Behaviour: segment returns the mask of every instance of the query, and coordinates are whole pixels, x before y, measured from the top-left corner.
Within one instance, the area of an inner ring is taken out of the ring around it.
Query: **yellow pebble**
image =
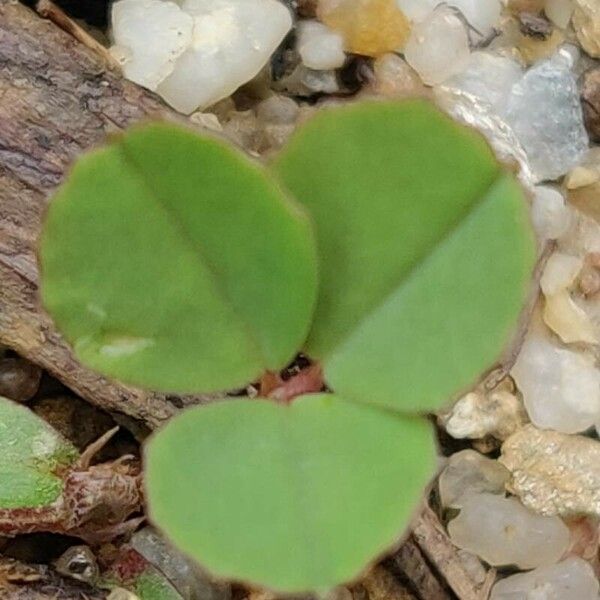
[[[402,48],[407,41],[410,31],[410,25],[408,20],[397,6],[395,0],[320,0],[317,9],[317,14],[320,20],[329,27],[343,35],[347,51],[362,55],[376,57]]]

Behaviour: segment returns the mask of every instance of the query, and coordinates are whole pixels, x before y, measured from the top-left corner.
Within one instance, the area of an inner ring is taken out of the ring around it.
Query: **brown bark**
[[[0,0],[0,342],[48,371],[85,399],[109,411],[122,412],[154,428],[177,411],[176,406],[165,396],[112,383],[79,365],[39,304],[36,246],[45,207],[54,190],[61,182],[74,158],[105,139],[106,135],[146,118],[176,118],[156,96],[125,80],[108,66],[105,59],[50,22],[42,19],[26,7],[12,0]]]

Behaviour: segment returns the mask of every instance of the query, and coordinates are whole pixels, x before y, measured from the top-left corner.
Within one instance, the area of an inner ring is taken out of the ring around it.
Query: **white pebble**
[[[538,568],[527,573],[521,573],[510,576],[497,582],[491,591],[490,600],[598,600],[599,588],[598,581],[591,566],[581,558],[572,556],[557,564]]]
[[[557,26],[562,29],[566,29],[570,22],[575,7],[573,1],[574,0],[546,0],[544,11],[547,17]]]
[[[415,23],[423,21],[429,14],[440,2],[440,0],[395,0],[398,7],[409,20]]]
[[[340,67],[344,64],[346,56],[344,52],[344,41],[343,36],[317,21],[301,21],[297,26],[298,35],[297,42],[297,50],[304,65],[310,69],[319,70],[327,70],[336,69]]]
[[[491,52],[477,51],[471,54],[465,69],[444,83],[448,87],[466,92],[489,104],[497,115],[502,115],[513,86],[522,77],[523,69],[515,60]]]
[[[413,27],[404,51],[405,58],[410,65],[416,71],[427,85],[437,85],[463,70],[467,65],[470,53],[468,35],[462,22],[451,9],[445,6],[440,6],[423,21]]]
[[[539,284],[545,296],[545,302],[543,316],[545,323],[566,343],[582,342],[587,343],[597,343],[594,325],[584,310],[576,304],[571,296],[570,289],[582,268],[584,263],[583,259],[559,252],[555,252],[549,259],[546,265]]]
[[[491,34],[494,27],[499,21],[501,16],[502,6],[500,0],[449,0],[447,5],[458,8],[474,30],[484,38],[486,38]]]
[[[537,63],[513,87],[505,115],[507,123],[512,127],[528,156],[531,167],[537,182],[558,179],[579,163],[588,149],[589,141],[584,125],[580,97],[573,68],[575,59],[570,47],[564,47],[551,58]]]
[[[256,110],[258,119],[266,123],[285,124],[291,124],[295,123],[299,115],[300,109],[297,103],[291,98],[281,95],[274,95],[262,101],[258,106]]]
[[[454,454],[449,458],[448,463],[440,475],[438,484],[440,495],[440,501],[443,507],[461,508],[463,497],[478,493],[485,493],[502,494],[505,490],[505,485],[510,478],[510,472],[500,462],[488,458],[473,450],[467,449]]]
[[[447,0],[445,3],[444,0],[396,0],[397,5],[407,18],[414,23],[419,23],[425,20],[436,7],[444,4],[459,10],[473,28],[484,37],[488,36],[500,19],[502,6],[500,0]]]
[[[498,495],[483,493],[463,497],[460,514],[448,524],[448,529],[451,539],[456,545],[477,555],[493,566],[515,565],[522,569],[529,569],[552,564],[558,561],[569,547],[570,539],[569,530],[560,518],[540,516],[524,507],[516,498],[506,498]]]
[[[578,352],[560,347],[541,326],[532,328],[527,336],[511,373],[523,395],[525,407],[533,424],[542,429],[552,429],[565,433],[576,433],[584,431],[600,420],[600,373],[595,367],[593,358],[582,352]]]
[[[559,252],[555,252],[550,257],[547,262],[540,280],[540,286],[543,292],[547,296],[554,295],[563,291],[571,286],[583,266],[583,259],[579,257],[573,256]]]
[[[120,0],[112,6],[112,34],[116,45],[111,49],[111,53],[121,63],[125,77],[155,92],[159,83],[172,73],[177,60],[189,45],[192,39],[193,19],[174,2],[162,0]]]
[[[565,202],[563,195],[558,191],[553,188],[546,186],[536,186],[532,206],[532,221],[537,234],[540,241],[554,240],[558,239],[564,235],[572,224],[572,220],[571,213]]]
[[[112,23],[114,40],[119,49],[128,48],[132,56],[123,66],[125,77],[155,90],[176,109],[187,114],[199,108],[203,109],[230,95],[241,85],[253,78],[265,64],[292,26],[292,18],[288,9],[276,0],[184,0],[180,6],[168,0],[120,0],[112,6]]]

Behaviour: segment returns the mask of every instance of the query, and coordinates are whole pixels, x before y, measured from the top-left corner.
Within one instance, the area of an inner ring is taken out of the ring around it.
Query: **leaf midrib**
[[[476,199],[468,205],[468,209],[462,214],[459,219],[444,231],[432,245],[410,265],[408,269],[400,276],[398,280],[383,297],[357,319],[353,327],[335,344],[327,355],[322,357],[325,369],[328,363],[338,354],[339,350],[347,346],[357,331],[387,304],[397,294],[399,289],[408,281],[413,278],[418,271],[420,266],[428,262],[449,239],[454,236],[464,223],[480,206],[484,204],[491,191],[505,177],[510,175],[500,167],[494,174],[494,178],[488,183],[483,191],[476,195]]]
[[[128,165],[145,190],[148,197],[152,198],[165,215],[167,219],[180,234],[185,243],[191,250],[193,255],[197,257],[199,263],[205,267],[215,294],[236,318],[247,339],[259,358],[264,369],[267,363],[258,338],[253,327],[244,317],[240,315],[237,307],[229,298],[219,280],[219,272],[215,265],[208,261],[200,243],[191,236],[184,223],[176,212],[163,201],[160,196],[147,180],[143,170],[125,144],[121,142],[115,146],[122,155],[124,163]],[[200,271],[202,280],[204,274]]]

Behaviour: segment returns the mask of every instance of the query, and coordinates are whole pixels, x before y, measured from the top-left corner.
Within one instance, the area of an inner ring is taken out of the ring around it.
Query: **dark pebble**
[[[591,140],[596,143],[600,142],[600,68],[594,68],[589,70],[583,75],[581,99],[584,117],[585,125]]]
[[[38,391],[42,372],[40,368],[26,360],[19,358],[2,358],[0,361],[0,396],[8,398],[17,402],[28,402]]]

